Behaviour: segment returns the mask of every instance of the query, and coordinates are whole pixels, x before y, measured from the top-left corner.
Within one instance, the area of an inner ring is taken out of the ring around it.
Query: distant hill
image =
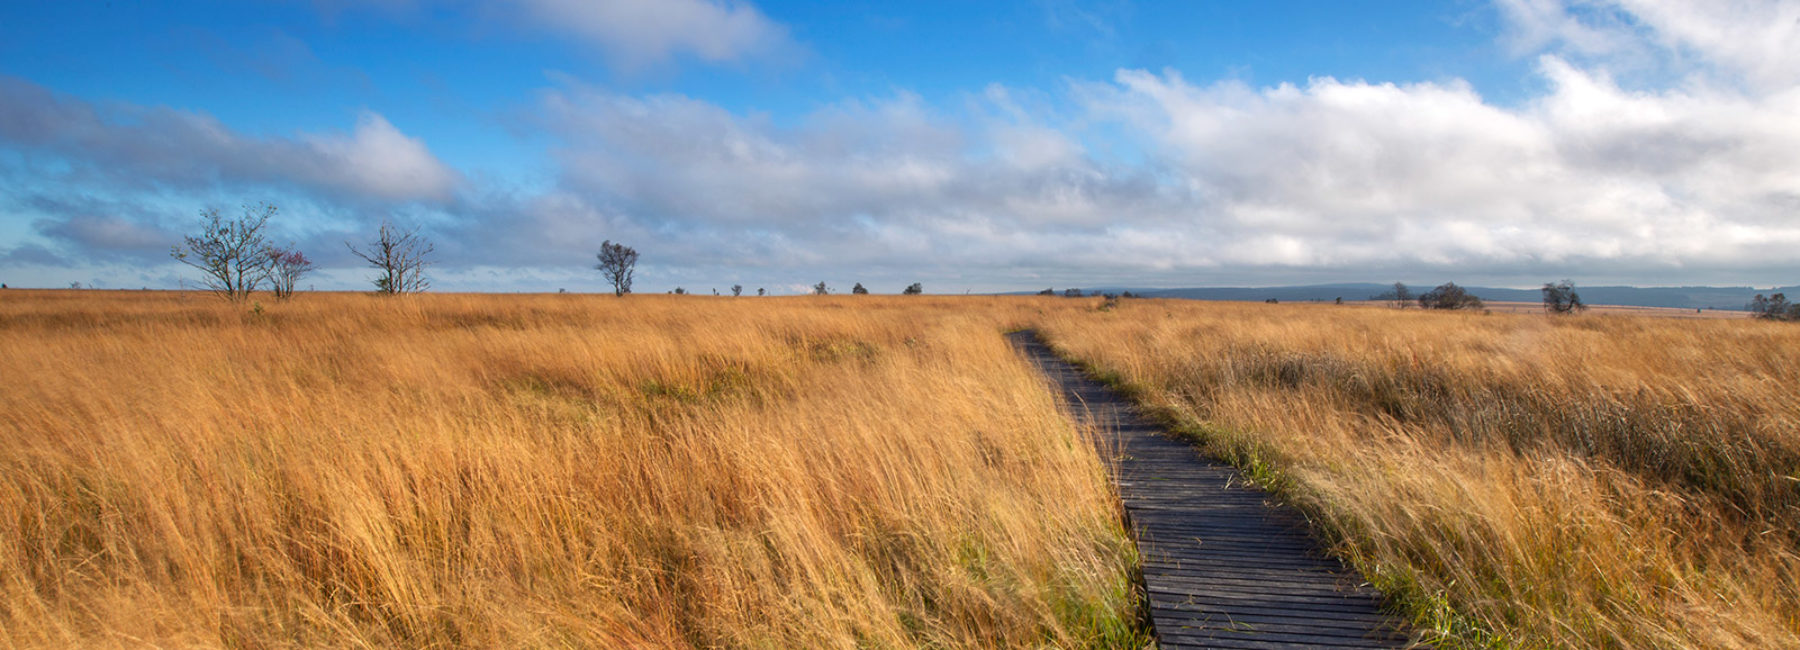
[[[1755,295],[1779,293],[1800,297],[1800,285],[1758,290],[1752,287],[1676,287],[1576,286],[1577,293],[1587,304],[1732,310],[1743,310]],[[1348,283],[1340,284],[1269,287],[1216,287],[1163,289],[1118,287],[1082,288],[1089,292],[1119,293],[1127,291],[1149,297],[1209,300],[1262,301],[1273,298],[1283,302],[1332,301],[1340,297],[1347,301],[1368,299],[1391,289],[1391,284]],[[1540,290],[1469,286],[1465,288],[1482,299],[1492,301],[1536,302],[1542,299]],[[1410,286],[1415,293],[1428,291],[1432,286]]]

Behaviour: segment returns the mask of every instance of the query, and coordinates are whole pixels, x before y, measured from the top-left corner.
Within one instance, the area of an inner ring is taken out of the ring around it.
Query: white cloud
[[[1592,60],[1597,64],[1635,68],[1660,66],[1679,74],[1700,74],[1701,80],[1741,82],[1763,90],[1781,89],[1800,81],[1800,2],[1786,0],[1496,0],[1509,29],[1506,40],[1517,54],[1532,54],[1551,51]]]
[[[419,138],[405,135],[378,113],[363,112],[351,133],[302,133],[292,137],[260,137],[238,133],[209,114],[166,108],[113,103],[101,105],[62,95],[22,79],[0,76],[0,145],[18,149],[44,151],[60,157],[79,174],[126,185],[192,188],[251,185],[295,187],[353,201],[448,201],[461,181],[460,176],[436,158]]]
[[[419,198],[445,200],[458,183],[458,175],[435,157],[420,139],[405,135],[379,114],[365,111],[359,118],[353,132],[347,136],[341,134],[304,136],[302,140],[311,151],[311,159],[319,165],[308,173],[319,182],[342,186],[376,197],[392,200]]]
[[[1696,71],[1669,88],[1622,87],[1605,64],[1607,51],[1635,57],[1642,47],[1688,47],[1723,65],[1740,59],[1696,35],[1661,41],[1659,22],[1618,6],[1577,15],[1556,3],[1514,2],[1525,14],[1550,26],[1536,67],[1547,91],[1516,106],[1492,104],[1466,82],[1396,84],[1316,78],[1302,85],[1255,87],[1232,81],[1195,85],[1176,73],[1120,70],[1110,82],[1072,82],[1065,95],[1074,115],[1017,101],[1012,90],[995,85],[968,99],[968,113],[944,115],[909,95],[870,101],[846,101],[781,128],[764,115],[733,113],[711,103],[678,95],[637,98],[575,87],[547,92],[544,108],[563,144],[556,153],[567,189],[643,224],[721,246],[693,248],[691,262],[733,264],[755,256],[734,239],[778,242],[777,262],[797,267],[937,265],[995,277],[1037,277],[1058,272],[1154,281],[1283,281],[1297,274],[1323,272],[1364,279],[1374,270],[1421,269],[1515,279],[1543,274],[1586,273],[1622,281],[1793,268],[1792,251],[1800,242],[1800,85],[1759,85],[1781,77],[1755,65],[1735,66],[1760,84],[1718,83]],[[1134,162],[1108,162],[1085,146],[1096,130],[1128,139]]]
[[[716,64],[775,54],[792,46],[785,27],[769,19],[750,3],[728,0],[515,0],[533,21],[546,28],[573,34],[608,52],[622,67],[633,68],[660,63],[674,56],[685,55]]]

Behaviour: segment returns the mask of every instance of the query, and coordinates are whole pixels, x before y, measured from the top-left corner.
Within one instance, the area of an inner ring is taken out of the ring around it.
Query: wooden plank
[[[1333,647],[1405,647],[1411,634],[1402,623],[1382,613],[1378,595],[1338,561],[1327,556],[1307,530],[1305,519],[1242,478],[1232,467],[1204,457],[1190,443],[1165,435],[1155,424],[1138,414],[1129,402],[1057,358],[1029,332],[1009,334],[1014,345],[1045,374],[1071,416],[1097,427],[1102,434],[1095,442],[1113,470],[1129,526],[1138,539],[1150,616],[1163,648],[1213,647],[1255,649]]]

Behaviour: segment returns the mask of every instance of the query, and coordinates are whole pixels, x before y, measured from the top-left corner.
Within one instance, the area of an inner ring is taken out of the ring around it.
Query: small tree
[[[1800,321],[1800,303],[1790,303],[1784,293],[1776,293],[1771,296],[1756,295],[1748,307],[1758,318],[1770,320],[1789,321]]]
[[[1404,283],[1396,282],[1391,290],[1369,297],[1373,300],[1382,300],[1388,302],[1389,306],[1402,309],[1408,307],[1415,299],[1413,292]]]
[[[1432,290],[1420,295],[1417,300],[1421,307],[1429,309],[1479,309],[1483,307],[1483,302],[1477,297],[1469,293],[1463,288],[1451,282],[1443,284]]]
[[[902,293],[904,295],[921,295],[923,292],[921,283],[915,282],[905,288]]]
[[[740,284],[734,284],[731,288],[732,295],[735,297],[741,296],[744,287]]]
[[[813,295],[828,295],[829,289],[825,281],[821,281],[812,287],[812,291]]]
[[[853,295],[866,295],[870,292],[858,282],[853,285],[852,292]]]
[[[270,275],[272,290],[278,300],[286,300],[294,294],[298,280],[315,268],[313,262],[300,251],[292,248],[287,249],[271,248],[267,252],[271,260],[271,271]]]
[[[1071,288],[1064,291],[1063,295],[1066,297],[1076,298],[1083,297],[1083,291],[1077,288]]]
[[[269,277],[273,261],[268,253],[269,247],[262,232],[267,223],[278,211],[275,206],[264,203],[255,207],[244,205],[242,215],[236,218],[225,218],[216,208],[202,211],[203,226],[201,235],[184,237],[183,243],[172,248],[171,254],[176,260],[205,272],[202,283],[216,295],[234,302],[243,300]]]
[[[1572,281],[1566,279],[1558,283],[1546,283],[1542,289],[1543,301],[1546,312],[1556,314],[1566,314],[1578,311],[1583,311],[1588,308],[1581,300],[1575,291]]]
[[[758,297],[767,295],[766,294],[766,289],[762,288],[758,288],[757,293]]]
[[[1053,288],[1048,288],[1041,291],[1035,295],[1044,296],[1054,296],[1056,292]]]
[[[385,219],[379,228],[377,240],[371,243],[366,250],[346,242],[347,248],[381,273],[373,281],[379,293],[389,295],[423,292],[429,287],[429,281],[423,273],[430,262],[427,258],[435,250],[435,246],[418,233],[418,229],[403,232]]]
[[[601,271],[606,279],[614,286],[615,296],[622,296],[631,292],[635,264],[640,254],[632,248],[606,240],[597,256],[599,263],[595,268]]]
[[[676,295],[684,295],[688,292],[682,287],[677,286],[672,292]]]

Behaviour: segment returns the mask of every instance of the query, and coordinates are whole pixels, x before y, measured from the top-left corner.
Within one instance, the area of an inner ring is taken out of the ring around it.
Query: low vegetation
[[[19,646],[1143,647],[1133,555],[1102,460],[998,333],[1027,325],[1307,513],[1325,538],[1435,641],[1450,647],[1800,647],[1800,401],[1800,329],[1781,323],[1152,300],[863,296],[730,300],[663,297],[307,294],[264,310],[176,293],[8,291],[0,309],[0,535],[0,644]]]
[[[1793,388],[1800,385],[1800,329],[1775,323],[1594,316],[1571,318],[1173,301],[1133,302],[1103,314],[1067,312],[1046,315],[1044,326],[1055,347],[1125,386],[1145,404],[1305,510],[1341,553],[1378,586],[1397,596],[1415,622],[1448,646],[1800,648],[1800,405]]]
[[[521,296],[308,294],[259,312],[175,292],[7,292],[0,315],[0,568],[0,645],[11,647],[574,646],[605,647],[1143,647],[1130,547],[1102,461],[998,334],[1039,309],[1019,300],[880,296],[697,301],[658,296]]]

